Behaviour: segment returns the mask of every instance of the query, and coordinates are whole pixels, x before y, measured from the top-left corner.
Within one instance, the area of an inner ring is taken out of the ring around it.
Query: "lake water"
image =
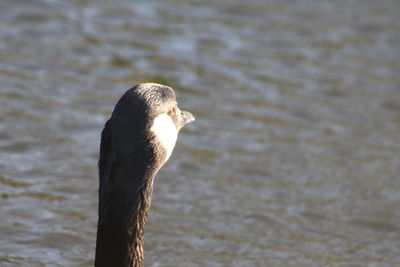
[[[119,97],[135,83],[147,81],[165,84],[174,87],[181,107],[196,115],[196,121],[181,131],[174,153],[156,178],[151,210],[145,236],[145,264],[151,266],[400,266],[400,2],[396,0],[311,0],[189,1],[169,0],[146,1],[41,0],[21,1],[1,0],[0,8],[0,266],[93,266],[97,217],[97,164],[100,132]]]

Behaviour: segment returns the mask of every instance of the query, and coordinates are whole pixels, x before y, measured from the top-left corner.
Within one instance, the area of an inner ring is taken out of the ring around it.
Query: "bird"
[[[178,133],[183,126],[195,120],[194,116],[189,112],[180,110],[177,104],[176,97],[173,89],[167,86],[155,83],[139,83],[124,93],[117,103],[110,117],[102,129],[98,164],[99,174],[99,187],[98,194],[99,200],[95,260],[95,267],[123,267],[141,267],[144,263],[144,231],[150,207],[153,188],[154,177],[170,156],[173,150],[177,139]]]

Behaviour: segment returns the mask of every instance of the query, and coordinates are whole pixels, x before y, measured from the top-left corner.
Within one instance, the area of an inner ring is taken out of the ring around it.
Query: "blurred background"
[[[124,92],[138,82],[156,82],[174,87],[181,107],[195,114],[197,121],[183,129],[172,157],[156,178],[151,210],[145,236],[145,263],[150,266],[400,266],[400,2],[396,0],[300,0],[198,1],[192,0],[120,1],[78,0],[1,0],[0,8],[0,266],[93,266],[97,217],[97,164],[100,133],[116,102]]]

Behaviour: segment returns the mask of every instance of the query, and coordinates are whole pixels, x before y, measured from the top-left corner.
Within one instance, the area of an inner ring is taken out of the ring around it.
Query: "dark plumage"
[[[143,242],[144,230],[151,201],[154,177],[171,153],[179,131],[183,125],[195,119],[189,112],[180,111],[176,104],[176,98],[173,90],[166,86],[150,83],[135,85],[123,95],[116,105],[111,117],[106,123],[102,132],[100,149],[99,166],[99,216],[97,236],[95,266],[134,266],[138,267],[143,265]]]

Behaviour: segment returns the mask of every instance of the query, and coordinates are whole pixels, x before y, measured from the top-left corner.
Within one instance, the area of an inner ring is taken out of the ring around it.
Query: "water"
[[[400,266],[400,260],[400,77],[400,4],[395,0],[319,1],[315,0],[291,1],[181,1],[177,0],[141,1],[98,1],[52,0],[19,1],[3,0],[0,4],[0,196],[0,266],[89,266],[93,264],[97,216],[97,162],[100,131],[118,98],[135,83],[147,81],[167,84],[175,89],[181,107],[194,113],[197,121],[181,131],[175,151],[156,179],[152,207],[145,237],[145,266]]]

